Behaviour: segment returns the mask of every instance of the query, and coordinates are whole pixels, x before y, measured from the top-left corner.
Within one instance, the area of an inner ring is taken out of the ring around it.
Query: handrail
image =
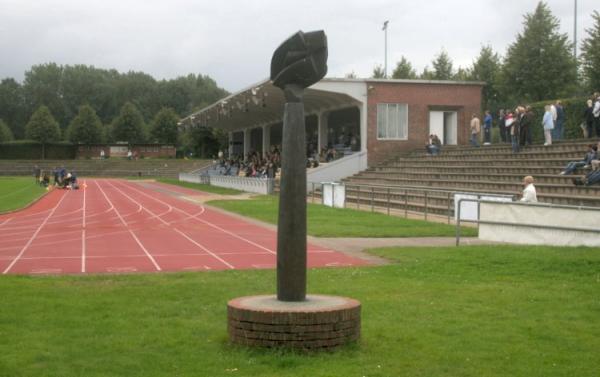
[[[361,184],[343,183],[348,188],[357,188],[356,195],[356,208],[360,210],[361,192],[370,193],[370,198],[368,195],[365,200],[370,204],[372,213],[376,207],[374,193],[387,195],[385,198],[387,214],[390,215],[390,209],[392,202],[391,195],[403,197],[404,209],[404,217],[408,217],[408,197],[410,193],[419,192],[424,192],[424,204],[425,210],[423,214],[426,221],[430,211],[429,204],[429,199],[446,199],[448,203],[447,208],[447,224],[451,223],[452,205],[453,195],[467,195],[480,197],[483,196],[492,196],[500,198],[507,198],[514,199],[515,195],[498,194],[478,192],[459,191],[443,189],[430,189],[418,186],[395,186],[371,184]],[[313,204],[315,201],[315,187],[322,187],[322,182],[308,182],[312,187],[311,197]],[[437,197],[428,194],[433,193],[444,194]]]
[[[519,226],[536,229],[575,231],[596,233],[600,233],[600,228],[572,227],[567,226],[545,225],[525,223],[515,223],[496,221],[479,220],[479,213],[476,220],[468,220],[470,219],[461,220],[461,215],[462,202],[475,202],[479,204],[484,203],[492,203],[496,205],[512,205],[533,207],[552,208],[570,209],[600,212],[600,208],[584,206],[555,205],[548,203],[535,203],[513,202],[501,202],[479,199],[462,198],[458,200],[457,208],[456,231],[456,246],[460,246],[460,239],[461,235],[460,226],[461,222],[468,222],[475,223],[479,226],[481,224],[492,225]]]

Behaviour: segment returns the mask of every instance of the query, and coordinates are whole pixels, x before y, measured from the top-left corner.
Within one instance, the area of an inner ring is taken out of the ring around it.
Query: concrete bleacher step
[[[360,183],[364,185],[370,185],[375,184],[382,185],[405,186],[421,186],[430,188],[437,187],[446,189],[475,190],[480,190],[492,192],[500,191],[517,193],[521,191],[523,187],[521,183],[517,182],[494,181],[489,179],[477,180],[434,179],[434,178],[425,179],[421,178],[400,178],[396,177],[382,178],[375,178],[367,176],[359,176],[346,179],[345,182],[352,183]],[[600,197],[600,188],[592,186],[590,187],[581,187],[570,184],[562,184],[544,183],[536,182],[537,191],[552,194],[594,196]]]
[[[400,178],[405,178],[417,180],[426,180],[431,179],[438,180],[461,181],[480,181],[487,180],[495,182],[510,182],[520,184],[523,177],[523,172],[514,173],[513,171],[501,173],[497,173],[478,169],[477,171],[459,172],[447,172],[429,171],[425,172],[419,171],[387,172],[366,172],[357,177],[362,178],[371,178],[375,180]],[[536,182],[540,183],[559,184],[572,186],[572,180],[580,175],[571,175],[548,174],[536,174]],[[531,173],[525,170],[524,174],[531,174]]]

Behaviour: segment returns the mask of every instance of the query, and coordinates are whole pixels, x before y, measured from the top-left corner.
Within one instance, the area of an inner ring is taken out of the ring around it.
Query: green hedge
[[[580,124],[584,121],[583,117],[586,106],[587,98],[575,98],[561,99],[566,117],[566,122],[564,128],[564,134],[566,139],[576,139],[583,138],[583,134],[580,128]],[[530,104],[535,115],[535,118],[532,129],[532,135],[534,143],[544,143],[542,120],[545,111],[544,109],[545,105],[556,102],[548,100]]]
[[[28,140],[21,140],[16,141],[0,143],[0,159],[26,159],[36,160],[45,158],[46,159],[75,159],[77,150],[77,146],[71,143],[65,142],[60,142],[48,143],[44,146],[39,142]]]

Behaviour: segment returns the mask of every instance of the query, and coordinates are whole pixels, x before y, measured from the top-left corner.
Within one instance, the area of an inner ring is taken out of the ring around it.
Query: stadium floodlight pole
[[[384,33],[384,45],[385,43],[384,49],[384,53],[385,55],[384,60],[385,58],[384,65],[384,78],[387,78],[387,65],[388,61],[387,56],[387,44],[388,46],[387,39],[387,33],[389,20],[386,20],[383,25],[382,31],[383,29]]]
[[[577,29],[578,9],[577,0],[574,0],[574,50],[573,55],[574,53],[574,58],[577,59]]]

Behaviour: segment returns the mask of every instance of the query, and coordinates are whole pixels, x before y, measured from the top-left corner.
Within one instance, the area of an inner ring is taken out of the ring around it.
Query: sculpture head
[[[327,71],[327,58],[328,54],[327,45],[327,39],[323,30],[304,33],[300,31],[290,37],[277,48],[274,53],[271,62],[271,79],[274,85],[284,90],[287,85],[292,84],[305,88],[317,82],[323,78]]]

